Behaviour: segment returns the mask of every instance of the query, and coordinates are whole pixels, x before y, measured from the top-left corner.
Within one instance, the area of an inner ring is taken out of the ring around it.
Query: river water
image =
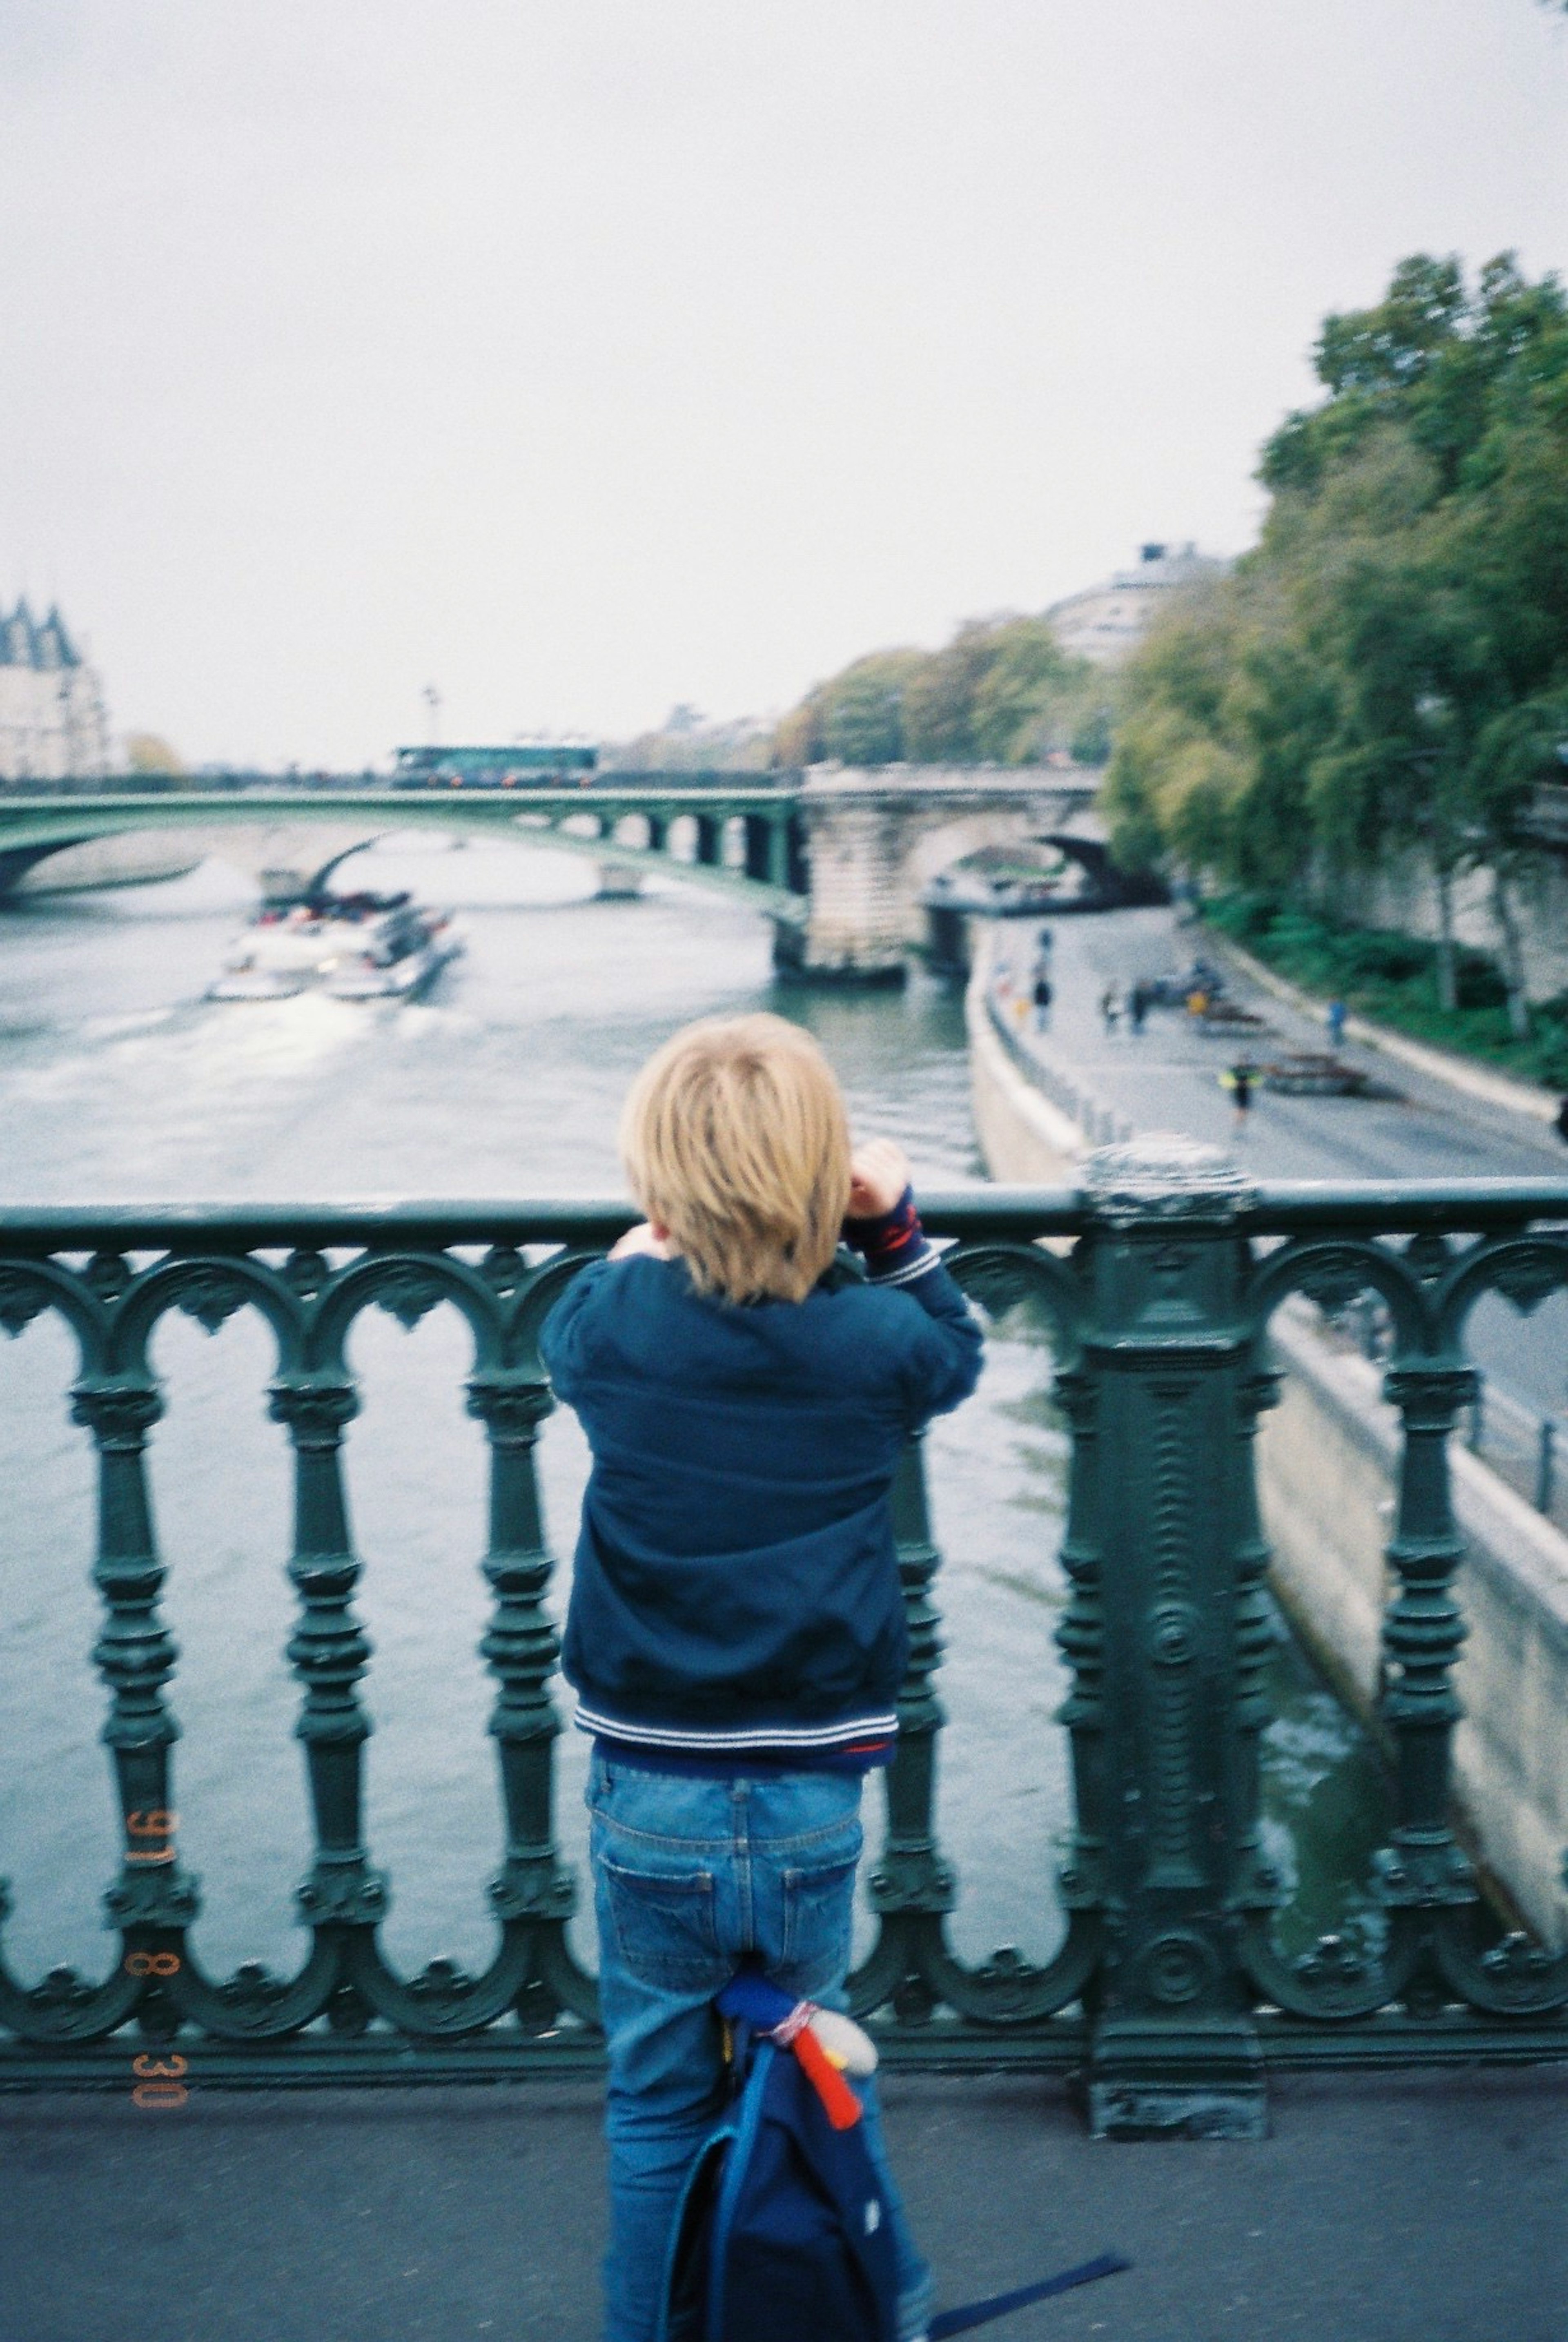
[[[954,993],[916,976],[904,993],[814,994],[774,986],[765,924],[742,906],[664,881],[635,903],[590,900],[590,866],[556,853],[387,839],[351,865],[355,884],[404,885],[461,913],[469,950],[421,1003],[207,1003],[203,995],[251,896],[221,862],[170,884],[15,907],[0,916],[0,1203],[524,1196],[618,1189],[613,1132],[629,1078],[671,1027],[694,1016],[769,1006],[809,1025],[841,1072],[857,1135],[899,1138],[923,1177],[949,1186],[982,1176],[970,1122],[962,1008]],[[485,1619],[483,1439],[462,1408],[466,1344],[453,1314],[440,1310],[410,1334],[388,1316],[360,1319],[354,1353],[366,1403],[348,1438],[348,1485],[368,1632],[367,1841],[393,1884],[388,1952],[407,1967],[442,1953],[481,1966],[493,1940],[482,1890],[500,1850],[493,1746],[483,1728],[492,1687],[474,1650]],[[155,1355],[169,1402],[150,1464],[169,1618],[183,1655],[169,1694],[184,1732],[174,1760],[182,1856],[204,1882],[197,1956],[221,1972],[249,1957],[287,1969],[300,1955],[289,1892],[310,1858],[295,1685],[282,1653],[291,1625],[287,1452],[265,1410],[270,1346],[249,1312],[210,1336],[186,1318],[164,1321]],[[1065,1458],[1043,1328],[1020,1310],[993,1329],[981,1391],[927,1443],[946,1646],[939,1827],[962,1883],[954,1940],[973,1959],[1009,1942],[1043,1959],[1060,1937],[1053,1870],[1070,1811],[1064,1736],[1052,1719],[1067,1685],[1051,1637],[1065,1596],[1058,1558]],[[93,1483],[86,1437],[67,1418],[73,1357],[61,1327],[45,1319],[0,1348],[0,1867],[14,1884],[8,1956],[28,1981],[62,1961],[97,1976],[107,1957],[97,1898],[116,1867],[115,1813],[99,1732],[105,1696],[89,1657],[99,1618],[92,1586]],[[1266,1753],[1270,1850],[1299,1887],[1286,1933],[1372,1926],[1362,1897],[1342,1911],[1333,1875],[1361,1869],[1384,1820],[1382,1785],[1366,1746],[1281,1636]],[[552,1549],[569,1556],[586,1455],[564,1411],[545,1427],[541,1464]],[[580,1861],[584,1741],[570,1730],[561,1739],[561,1839]]]

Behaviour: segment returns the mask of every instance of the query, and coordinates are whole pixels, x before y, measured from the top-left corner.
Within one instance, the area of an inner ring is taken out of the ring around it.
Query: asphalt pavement
[[[1568,2087],[1553,2072],[1277,2078],[1272,2137],[1257,2143],[1090,2141],[1057,2082],[894,2077],[884,2091],[890,2151],[945,2307],[1115,2251],[1133,2269],[984,2327],[1003,2342],[1564,2342],[1568,2335]],[[602,2107],[596,2088],[524,2087],[194,2093],[177,2111],[138,2110],[126,2095],[0,2098],[0,2336],[11,2342],[594,2342],[603,2224]]]

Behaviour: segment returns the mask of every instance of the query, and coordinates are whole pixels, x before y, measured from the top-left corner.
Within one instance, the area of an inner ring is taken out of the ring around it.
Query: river
[[[0,917],[0,1203],[519,1196],[616,1189],[614,1127],[630,1076],[671,1027],[694,1016],[770,1006],[809,1026],[841,1072],[857,1136],[895,1136],[924,1178],[950,1186],[978,1176],[960,1001],[919,975],[903,993],[817,994],[774,986],[766,926],[743,906],[658,880],[640,902],[590,900],[591,867],[560,854],[387,839],[352,864],[355,884],[404,885],[461,914],[469,950],[421,1003],[209,1003],[203,996],[251,896],[219,861],[169,884],[15,906]],[[265,1416],[269,1345],[248,1312],[210,1336],[187,1319],[165,1320],[156,1352],[169,1407],[153,1439],[151,1482],[180,1664],[169,1694],[184,1732],[174,1756],[181,1851],[205,1889],[194,1945],[209,1969],[298,1959],[290,1891],[309,1860],[295,1687],[282,1654],[290,1626],[288,1478],[284,1434]],[[377,1314],[355,1335],[366,1405],[348,1440],[348,1484],[368,1632],[367,1842],[393,1883],[388,1951],[404,1967],[443,1953],[479,1966],[492,1942],[483,1888],[499,1850],[493,1746],[483,1729],[491,1687],[474,1650],[485,1616],[482,1436],[462,1410],[464,1340],[445,1310],[410,1332]],[[1050,1880],[1069,1810],[1064,1736],[1052,1719],[1067,1685],[1051,1637],[1065,1596],[1058,1561],[1066,1444],[1049,1398],[1044,1329],[1020,1310],[993,1329],[981,1391],[928,1442],[946,1646],[939,1824],[963,1890],[953,1937],[970,1959],[1009,1943],[1047,1957],[1062,1924]],[[0,1785],[0,1868],[14,1885],[9,1957],[29,1981],[57,1962],[101,1974],[105,1949],[97,1899],[118,1858],[93,1646],[91,1456],[68,1417],[71,1350],[57,1323],[40,1320],[0,1350],[0,1718],[8,1759]],[[1296,1940],[1342,1917],[1332,1874],[1362,1866],[1383,1823],[1383,1787],[1365,1745],[1281,1635],[1267,1751],[1267,1838],[1299,1887],[1289,1931]],[[545,1427],[541,1464],[552,1549],[568,1556],[586,1456],[564,1410]],[[581,1861],[584,1740],[569,1730],[560,1743],[562,1843]],[[1348,1924],[1373,1924],[1358,1897]]]

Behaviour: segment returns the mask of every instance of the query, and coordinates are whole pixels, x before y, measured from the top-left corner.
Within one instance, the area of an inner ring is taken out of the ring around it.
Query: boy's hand
[[[644,1222],[636,1225],[625,1233],[610,1250],[608,1257],[612,1261],[636,1255],[645,1255],[665,1260],[671,1256],[667,1231],[655,1228],[651,1223]]]
[[[903,1148],[889,1139],[876,1139],[855,1150],[852,1158],[852,1182],[847,1216],[853,1219],[868,1219],[881,1216],[895,1208],[910,1182],[910,1167]]]

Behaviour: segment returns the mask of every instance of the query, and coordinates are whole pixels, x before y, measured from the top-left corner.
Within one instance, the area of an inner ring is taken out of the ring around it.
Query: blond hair
[[[644,1067],[629,1094],[620,1125],[620,1147],[632,1191],[648,1218],[666,1228],[697,1289],[740,1302],[772,1296],[798,1302],[809,1293],[834,1256],[850,1194],[850,1143],[846,1110],[836,1078],[816,1043],[804,1030],[770,1013],[692,1024],[674,1034]]]

